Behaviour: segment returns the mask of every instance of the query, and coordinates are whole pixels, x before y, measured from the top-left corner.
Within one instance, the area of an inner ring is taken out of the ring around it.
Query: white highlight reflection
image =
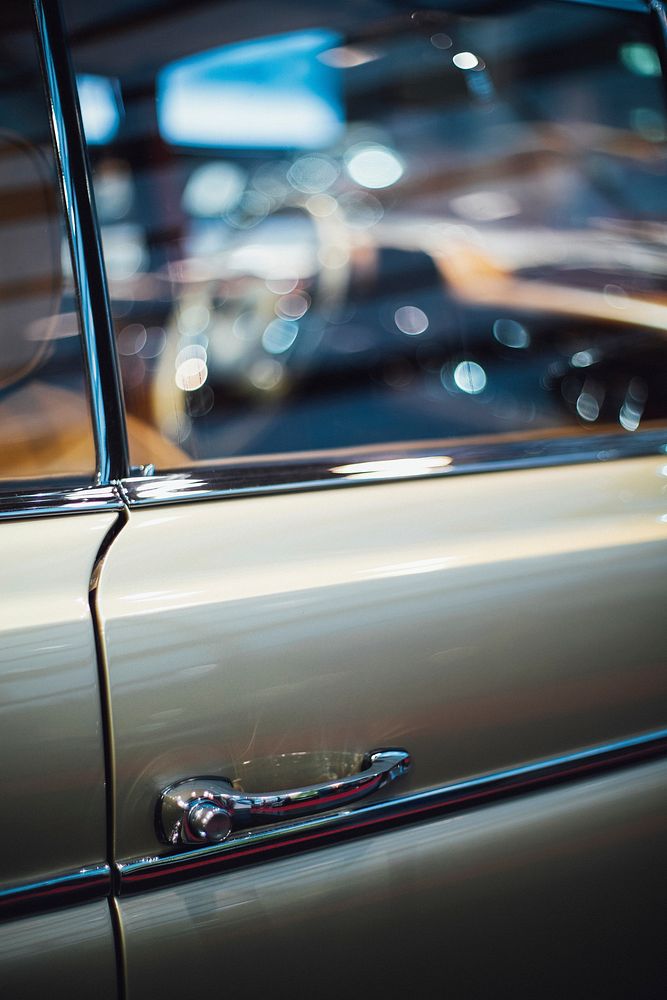
[[[486,374],[482,366],[475,362],[466,360],[459,363],[456,367],[453,375],[455,383],[460,390],[469,394],[474,395],[481,393],[485,388],[487,381]]]
[[[463,70],[471,70],[477,68],[480,59],[471,52],[465,51],[455,54],[453,57],[453,62],[456,67]]]
[[[397,309],[394,315],[394,321],[398,329],[405,334],[409,336],[416,336],[422,334],[428,329],[429,323],[427,315],[418,307],[410,305],[406,305]]]
[[[179,363],[175,375],[175,382],[178,388],[184,391],[193,391],[201,387],[205,382],[208,375],[208,371],[206,363],[203,359],[196,357],[189,357]]]
[[[398,156],[388,148],[378,144],[366,144],[351,148],[347,157],[347,170],[352,180],[364,187],[374,189],[386,188],[397,182],[402,176],[404,172],[404,167]]]
[[[283,319],[276,319],[269,323],[262,336],[262,346],[269,352],[273,354],[279,354],[288,350],[294,343],[298,334],[299,328],[298,323]]]
[[[391,578],[435,572],[448,568],[460,562],[459,558],[452,556],[448,556],[384,565],[365,571],[360,571],[359,575],[364,579],[374,579]]]
[[[333,473],[357,479],[379,479],[412,477],[442,471],[452,464],[453,460],[450,456],[430,456],[387,460],[371,461],[359,463],[355,463],[334,467],[329,471]]]
[[[356,67],[374,61],[379,58],[378,54],[367,49],[349,46],[342,46],[329,49],[323,52],[318,55],[318,60],[327,65],[339,69],[347,69]]]

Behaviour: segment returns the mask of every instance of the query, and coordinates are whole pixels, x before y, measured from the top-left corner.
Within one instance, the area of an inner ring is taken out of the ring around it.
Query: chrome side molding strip
[[[667,728],[631,738],[512,768],[389,800],[238,834],[220,844],[130,860],[117,865],[120,894],[136,893],[198,877],[215,874],[231,868],[257,863],[351,837],[374,833],[397,826],[481,806],[500,799],[546,788],[556,783],[590,777],[604,771],[634,764],[667,754]]]
[[[114,485],[107,486],[73,486],[68,489],[61,486],[55,489],[31,487],[19,488],[10,493],[0,494],[0,520],[32,518],[39,516],[47,517],[65,514],[88,513],[107,510],[121,510],[125,506],[120,493]]]
[[[667,427],[629,433],[547,438],[531,438],[448,444],[444,441],[422,442],[343,450],[314,457],[271,459],[244,459],[208,467],[131,477],[122,481],[120,487],[130,507],[291,492],[403,480],[619,460],[667,453]]]
[[[316,461],[308,457],[285,460],[244,460],[203,469],[136,476],[106,485],[57,484],[51,487],[48,481],[16,484],[0,494],[0,520],[28,518],[167,504],[342,487],[414,479],[610,461],[667,454],[667,427],[628,434],[619,434],[461,444],[449,446],[442,442],[408,444],[347,450]]]
[[[32,883],[26,883],[10,888],[0,889],[0,919],[10,918],[27,913],[39,912],[50,908],[102,898],[109,895],[111,890],[111,869],[108,863],[94,866],[82,868],[77,871],[63,874]]]
[[[563,781],[572,781],[667,755],[667,728],[628,739],[501,771],[394,799],[239,834],[220,844],[151,857],[138,858],[117,864],[113,870],[106,864],[91,866],[35,882],[0,889],[0,920],[107,897],[114,893],[131,894],[268,860],[345,839],[476,807],[524,793],[544,789]]]

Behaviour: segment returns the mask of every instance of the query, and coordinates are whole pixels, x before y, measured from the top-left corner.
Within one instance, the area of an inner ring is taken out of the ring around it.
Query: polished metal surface
[[[437,442],[418,445],[399,445],[368,449],[350,449],[317,459],[296,457],[277,461],[250,460],[222,463],[216,466],[125,479],[121,486],[129,506],[147,506],[179,502],[299,491],[402,480],[597,462],[667,453],[667,427],[633,433],[547,438],[532,437],[514,441],[458,442],[450,446]]]
[[[185,774],[235,778],[243,760],[268,758],[294,748],[308,754],[330,746],[360,752],[369,747],[407,745],[416,764],[401,782],[406,792],[417,792],[663,727],[666,719],[667,577],[667,461],[664,456],[554,468],[378,484],[373,490],[328,490],[135,510],[108,554],[100,580],[99,607],[106,642],[116,760],[117,858],[157,855],[154,806],[162,790]],[[247,788],[274,788],[258,773]]]
[[[41,487],[17,488],[11,492],[0,493],[0,520],[13,520],[40,517],[51,517],[63,514],[91,513],[97,511],[124,509],[124,503],[117,488],[113,486],[96,486],[82,487],[74,485],[65,489],[61,484],[56,488],[50,489],[43,483]]]
[[[142,858],[118,864],[121,892],[144,890],[150,887],[212,873],[239,864],[265,863],[299,845],[300,849],[332,842],[342,835],[369,835],[381,829],[409,821],[413,823],[487,804],[502,798],[547,787],[555,783],[586,778],[592,774],[635,764],[640,761],[667,755],[667,728],[611,744],[590,748],[555,758],[485,775],[419,793],[305,820],[237,836],[226,843],[163,857]],[[169,804],[169,815],[179,818],[187,814],[188,805],[197,810],[205,808],[203,797],[187,798],[197,792],[188,788],[180,800]],[[196,843],[195,836],[185,835],[175,821],[174,828],[164,828],[173,834],[172,843]],[[215,809],[219,794],[213,793],[210,808]],[[231,821],[230,811],[223,806],[224,815]]]
[[[77,903],[87,900],[109,896],[111,888],[111,870],[108,864],[101,864],[38,881],[16,885],[5,889],[0,889],[0,919],[18,914]]]
[[[177,843],[179,832],[183,842],[194,843],[198,842],[217,843],[225,839],[231,833],[233,818],[229,806],[213,805],[206,799],[199,799],[195,804],[185,809],[180,825],[180,831],[164,831],[163,835],[167,842]],[[169,835],[175,839],[169,840]]]
[[[36,23],[50,108],[50,116],[60,177],[79,307],[90,394],[93,425],[96,445],[98,482],[107,484],[127,474],[129,463],[124,409],[98,224],[90,194],[92,188],[77,93],[59,6],[57,0],[34,0]]]
[[[117,1000],[120,995],[112,926],[107,900],[78,905],[72,905],[51,913],[23,917],[0,925],[0,982],[3,996],[12,1000],[70,1000],[73,996],[81,1000]]]
[[[205,960],[224,970],[224,990],[248,998],[273,996],[338,1000],[342,994],[356,997],[481,998],[539,998],[543,1000],[640,1000],[663,996],[666,970],[664,927],[667,869],[664,856],[667,833],[667,762],[659,761],[499,802],[491,806],[288,857],[258,866],[119,900],[125,937],[129,998],[171,995],[176,969],[200,969]]]
[[[228,779],[192,778],[167,788],[162,794],[158,803],[158,833],[163,841],[172,845],[185,844],[218,843],[226,839],[232,831],[256,824],[314,814],[351,802],[377,791],[406,772],[411,765],[409,753],[400,749],[371,750],[363,759],[361,770],[355,773],[332,776],[330,780],[297,788],[266,793],[252,792],[236,788]],[[282,755],[282,773],[289,772],[289,759],[294,755]],[[299,766],[307,765],[308,754],[297,754]]]

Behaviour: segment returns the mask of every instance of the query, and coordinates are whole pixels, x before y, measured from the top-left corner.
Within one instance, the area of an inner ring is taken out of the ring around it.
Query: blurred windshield
[[[400,442],[614,430],[630,433],[667,417],[667,134],[663,82],[646,17],[568,3],[532,4],[501,16],[463,18],[376,0],[343,3],[155,4],[138,16],[116,12],[103,18],[76,2],[66,3],[89,143],[127,405],[133,462],[167,468],[202,461]]]

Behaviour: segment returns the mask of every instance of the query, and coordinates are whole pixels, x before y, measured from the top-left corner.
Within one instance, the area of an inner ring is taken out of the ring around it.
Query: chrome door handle
[[[376,791],[406,772],[411,764],[410,755],[403,749],[380,749],[365,755],[360,771],[330,781],[299,788],[268,793],[250,793],[236,789],[229,780],[222,778],[189,778],[169,787],[163,791],[158,802],[157,815],[158,835],[162,841],[172,844],[209,844],[222,842],[232,831],[258,823],[307,815],[340,806]]]

